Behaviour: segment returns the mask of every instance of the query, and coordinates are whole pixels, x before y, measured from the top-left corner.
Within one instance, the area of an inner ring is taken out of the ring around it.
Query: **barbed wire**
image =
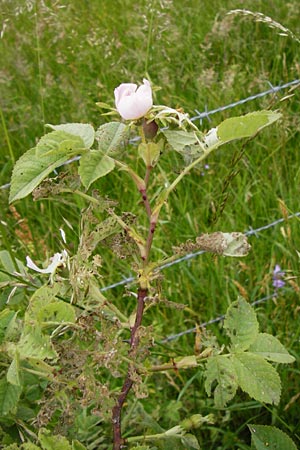
[[[202,120],[205,118],[209,120],[209,116],[214,114],[220,112],[230,109],[256,99],[263,97],[267,95],[276,93],[283,89],[299,84],[300,84],[300,79],[296,79],[294,80],[278,86],[274,86],[269,82],[271,88],[265,91],[257,93],[245,98],[217,108],[207,111],[205,107],[205,112],[200,112],[196,109],[194,110],[198,114],[190,119],[192,121],[200,120],[200,124],[202,124]]]
[[[300,217],[300,211],[290,215],[285,218],[281,218],[274,221],[268,224],[255,229],[251,228],[243,234],[247,236],[255,235],[258,239],[260,232],[274,227],[279,224],[296,217]],[[167,268],[185,261],[187,261],[205,253],[204,249],[199,251],[190,253],[186,255],[167,263],[160,266],[159,271],[163,270]],[[103,292],[114,288],[120,286],[130,283],[135,280],[135,276],[130,276],[117,282],[107,286],[101,288],[100,290]]]

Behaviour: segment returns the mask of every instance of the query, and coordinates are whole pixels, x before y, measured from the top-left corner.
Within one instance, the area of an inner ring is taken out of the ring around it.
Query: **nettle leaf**
[[[258,450],[271,450],[297,450],[297,447],[289,436],[278,428],[271,426],[259,425],[249,424],[248,427],[251,433],[251,445],[254,446]]]
[[[280,378],[273,366],[260,356],[249,352],[244,352],[242,353],[236,353],[231,355],[231,359],[237,375],[238,383],[242,390],[256,400],[262,402],[275,404],[279,403],[281,391],[281,385]]]
[[[89,148],[93,145],[95,138],[95,131],[91,124],[73,123],[65,123],[67,124],[63,124],[57,125],[47,124],[47,126],[54,130],[59,131],[64,131],[67,133],[80,137],[84,143],[85,148]]]
[[[13,385],[4,378],[0,380],[0,416],[6,416],[11,413],[15,413],[17,409],[18,402],[22,391],[22,386]]]
[[[219,355],[214,357],[209,358],[206,367],[205,375],[206,379],[205,384],[205,389],[209,397],[211,394],[211,390],[213,383],[217,383],[216,387],[214,391],[214,399],[216,407],[223,408],[235,395],[237,388],[238,388],[237,377],[234,366],[231,360],[227,356]]]
[[[293,363],[295,360],[295,358],[289,354],[285,348],[277,338],[269,334],[265,333],[259,333],[256,339],[249,348],[249,352],[259,355],[268,360],[273,361],[279,363]]]
[[[53,131],[42,138],[36,147],[29,150],[19,158],[14,167],[12,174],[9,201],[10,203],[17,200],[25,197],[33,191],[53,170],[61,165],[75,154],[82,152],[84,144],[81,138],[61,131]]]
[[[78,172],[81,178],[83,185],[88,189],[93,182],[100,178],[105,176],[112,171],[115,167],[115,163],[113,159],[107,155],[103,155],[100,151],[95,150],[91,150],[83,155],[80,160]]]
[[[220,145],[233,140],[249,137],[253,136],[254,134],[278,120],[281,116],[281,114],[273,111],[264,110],[245,114],[247,115],[227,119],[220,124],[217,128],[217,134],[220,141]]]
[[[227,333],[231,340],[233,349],[235,351],[240,351],[247,350],[257,337],[259,327],[255,312],[251,305],[242,298],[240,298],[231,304],[226,313],[224,323],[224,327],[227,331]]]
[[[99,150],[108,155],[113,155],[120,150],[120,146],[126,137],[128,129],[126,125],[120,122],[111,122],[101,125],[97,130],[95,135],[98,142]]]

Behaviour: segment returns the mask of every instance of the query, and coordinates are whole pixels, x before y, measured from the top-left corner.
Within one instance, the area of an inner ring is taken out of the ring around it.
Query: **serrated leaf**
[[[281,114],[273,111],[262,110],[250,113],[243,116],[229,118],[222,122],[217,128],[217,134],[222,144],[234,140],[253,136],[253,135],[267,126],[270,125],[276,121],[281,117]]]
[[[265,333],[259,333],[256,339],[253,343],[249,348],[249,352],[257,354],[268,360],[273,361],[279,363],[293,363],[295,360],[295,358],[289,354],[285,348],[277,338],[269,334]]]
[[[58,435],[53,435],[50,430],[42,429],[41,428],[38,435],[40,444],[41,444],[43,450],[72,450],[72,448],[68,441],[64,436]]]
[[[216,381],[217,385],[214,391],[214,398],[215,404],[217,408],[223,408],[234,396],[238,387],[237,378],[234,367],[231,360],[227,357],[222,355],[220,355],[213,357],[209,358],[206,367],[205,375],[206,379],[205,384],[205,389],[209,397],[211,393],[212,384]]]
[[[79,143],[81,139],[75,137],[73,141],[68,141],[68,145],[62,149],[62,143],[54,151],[52,146],[46,147],[48,146],[39,147],[40,154],[37,153],[37,146],[29,150],[19,158],[14,167],[12,174],[9,201],[11,203],[25,197],[29,194],[56,168],[63,164],[74,152],[75,148],[79,148]],[[54,131],[53,133],[63,133]]]
[[[120,145],[124,140],[126,136],[128,129],[126,125],[120,122],[110,122],[100,126],[96,132],[96,139],[98,142],[99,150],[108,155],[113,155],[120,150]]]
[[[10,384],[5,378],[0,380],[0,416],[5,416],[11,413],[16,412],[19,399],[22,391],[22,387],[20,386]]]
[[[251,445],[255,446],[256,450],[298,450],[295,444],[289,436],[278,428],[271,426],[259,425],[249,424],[248,427],[251,433]]]
[[[238,383],[242,390],[247,393],[251,397],[258,401],[267,403],[278,404],[280,399],[281,389],[281,385],[280,378],[273,366],[260,356],[249,352],[244,352],[242,353],[236,353],[231,355],[231,359],[237,375]]]
[[[88,189],[93,182],[102,177],[105,176],[113,170],[115,166],[115,162],[110,156],[104,155],[99,151],[94,150],[90,150],[89,152],[81,156],[78,172],[81,178],[83,185]]]
[[[84,144],[85,148],[89,149],[93,144],[95,139],[95,131],[91,124],[75,123],[65,123],[67,124],[63,124],[57,125],[47,124],[51,129],[59,131],[64,131],[69,134],[77,136],[81,138]]]
[[[231,304],[226,313],[224,323],[224,328],[226,329],[227,333],[231,340],[233,349],[235,351],[240,351],[247,350],[257,337],[259,327],[255,312],[251,305],[242,298],[240,298]]]

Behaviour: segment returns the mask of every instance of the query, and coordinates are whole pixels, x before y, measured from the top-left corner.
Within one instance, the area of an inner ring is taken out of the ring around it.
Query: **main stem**
[[[113,435],[113,450],[120,450],[123,448],[125,441],[122,437],[121,424],[121,415],[123,406],[127,396],[133,384],[131,377],[132,369],[131,364],[128,368],[126,377],[122,387],[121,392],[117,399],[116,403],[112,411]],[[140,288],[139,287],[138,292],[137,303],[138,301],[136,316],[134,324],[131,329],[130,346],[130,350],[129,354],[132,354],[137,346],[139,341],[139,338],[137,334],[138,329],[142,322],[143,313],[144,311],[145,299],[148,293],[148,289]]]

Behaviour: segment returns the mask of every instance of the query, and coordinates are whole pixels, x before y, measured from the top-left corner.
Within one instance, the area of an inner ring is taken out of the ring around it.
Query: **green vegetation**
[[[206,108],[210,110],[265,90],[271,86],[299,78],[299,6],[297,1],[220,1],[120,0],[63,1],[1,1],[2,25],[0,44],[2,60],[0,85],[1,113],[0,158],[0,186],[9,183],[14,162],[30,148],[35,146],[47,123],[81,122],[90,123],[96,128],[107,120],[95,103],[102,101],[113,105],[113,89],[122,82],[137,82],[147,76],[157,88],[155,103],[182,108],[192,116]],[[299,210],[300,157],[298,153],[299,95],[297,87],[264,97],[211,116],[210,121],[203,119],[202,130],[206,131],[232,115],[240,115],[259,109],[278,109],[283,115],[282,119],[252,140],[228,144],[213,153],[205,162],[209,167],[200,166],[182,182],[171,196],[169,206],[161,214],[161,228],[155,237],[154,250],[160,256],[171,255],[170,242],[175,245],[209,231],[244,231],[262,226]],[[186,305],[185,309],[170,309],[167,302],[151,308],[146,316],[146,325],[153,324],[157,343],[152,352],[160,363],[163,353],[178,358],[202,350],[203,334],[189,334],[162,345],[162,339],[223,314],[239,295],[251,302],[274,293],[272,282],[274,266],[278,263],[286,275],[285,286],[278,290],[277,297],[255,307],[261,331],[278,337],[290,354],[299,360],[299,219],[294,218],[251,237],[252,252],[244,259],[218,258],[207,254],[165,269],[159,284],[166,300]],[[286,433],[299,445],[299,370],[295,364],[277,366],[283,384],[280,405],[271,406],[252,400],[240,391],[226,409],[216,409],[212,398],[207,398],[203,370],[195,369],[155,374],[147,380],[149,397],[138,400],[129,395],[125,418],[126,436],[160,433],[175,426],[189,416],[215,414],[215,424],[206,423],[194,431],[202,449],[249,449],[254,425],[274,425]],[[21,271],[27,254],[40,266],[48,257],[61,249],[59,227],[65,230],[70,250],[75,252],[78,244],[80,211],[87,206],[83,198],[59,195],[53,200],[23,199],[8,207],[8,189],[0,189],[0,240],[1,247],[0,306],[2,311],[11,291],[5,286],[6,272]],[[31,388],[24,395],[19,423],[15,424],[1,416],[0,445],[12,450],[21,445],[20,436],[30,437],[41,426],[37,448],[49,439],[45,426],[53,435],[65,434],[73,444],[64,443],[64,448],[80,449],[79,441],[90,449],[107,448],[101,431],[109,429],[89,408],[79,410],[58,392],[51,412],[43,407],[52,394],[47,389],[41,404],[32,408],[33,402],[42,396],[47,384],[28,372]],[[130,178],[124,183],[124,172],[116,173],[92,185],[112,199],[123,199],[131,190]],[[129,274],[126,260],[111,261],[111,252],[103,251],[102,287],[120,280]],[[182,168],[181,156],[172,154],[166,164],[162,160],[159,178],[162,184],[171,182]],[[110,294],[117,306],[128,304],[128,315],[135,305],[130,296],[124,297],[123,287],[116,287]],[[269,15],[274,22],[262,22],[260,16],[225,13],[240,7]],[[9,299],[13,310],[25,313],[25,302],[16,289]],[[69,342],[65,357],[72,372],[80,366]],[[229,340],[217,324],[209,328],[225,345]],[[136,211],[140,199],[137,194],[125,203],[128,211]],[[65,406],[65,421],[61,421],[58,404]],[[0,391],[3,400],[6,386],[2,379]],[[177,448],[165,442],[156,448]],[[12,315],[7,317],[7,324],[17,319]],[[16,387],[10,398],[20,395]],[[1,361],[4,371],[8,361]],[[288,29],[283,32],[278,23]],[[47,357],[52,358],[49,346]]]

